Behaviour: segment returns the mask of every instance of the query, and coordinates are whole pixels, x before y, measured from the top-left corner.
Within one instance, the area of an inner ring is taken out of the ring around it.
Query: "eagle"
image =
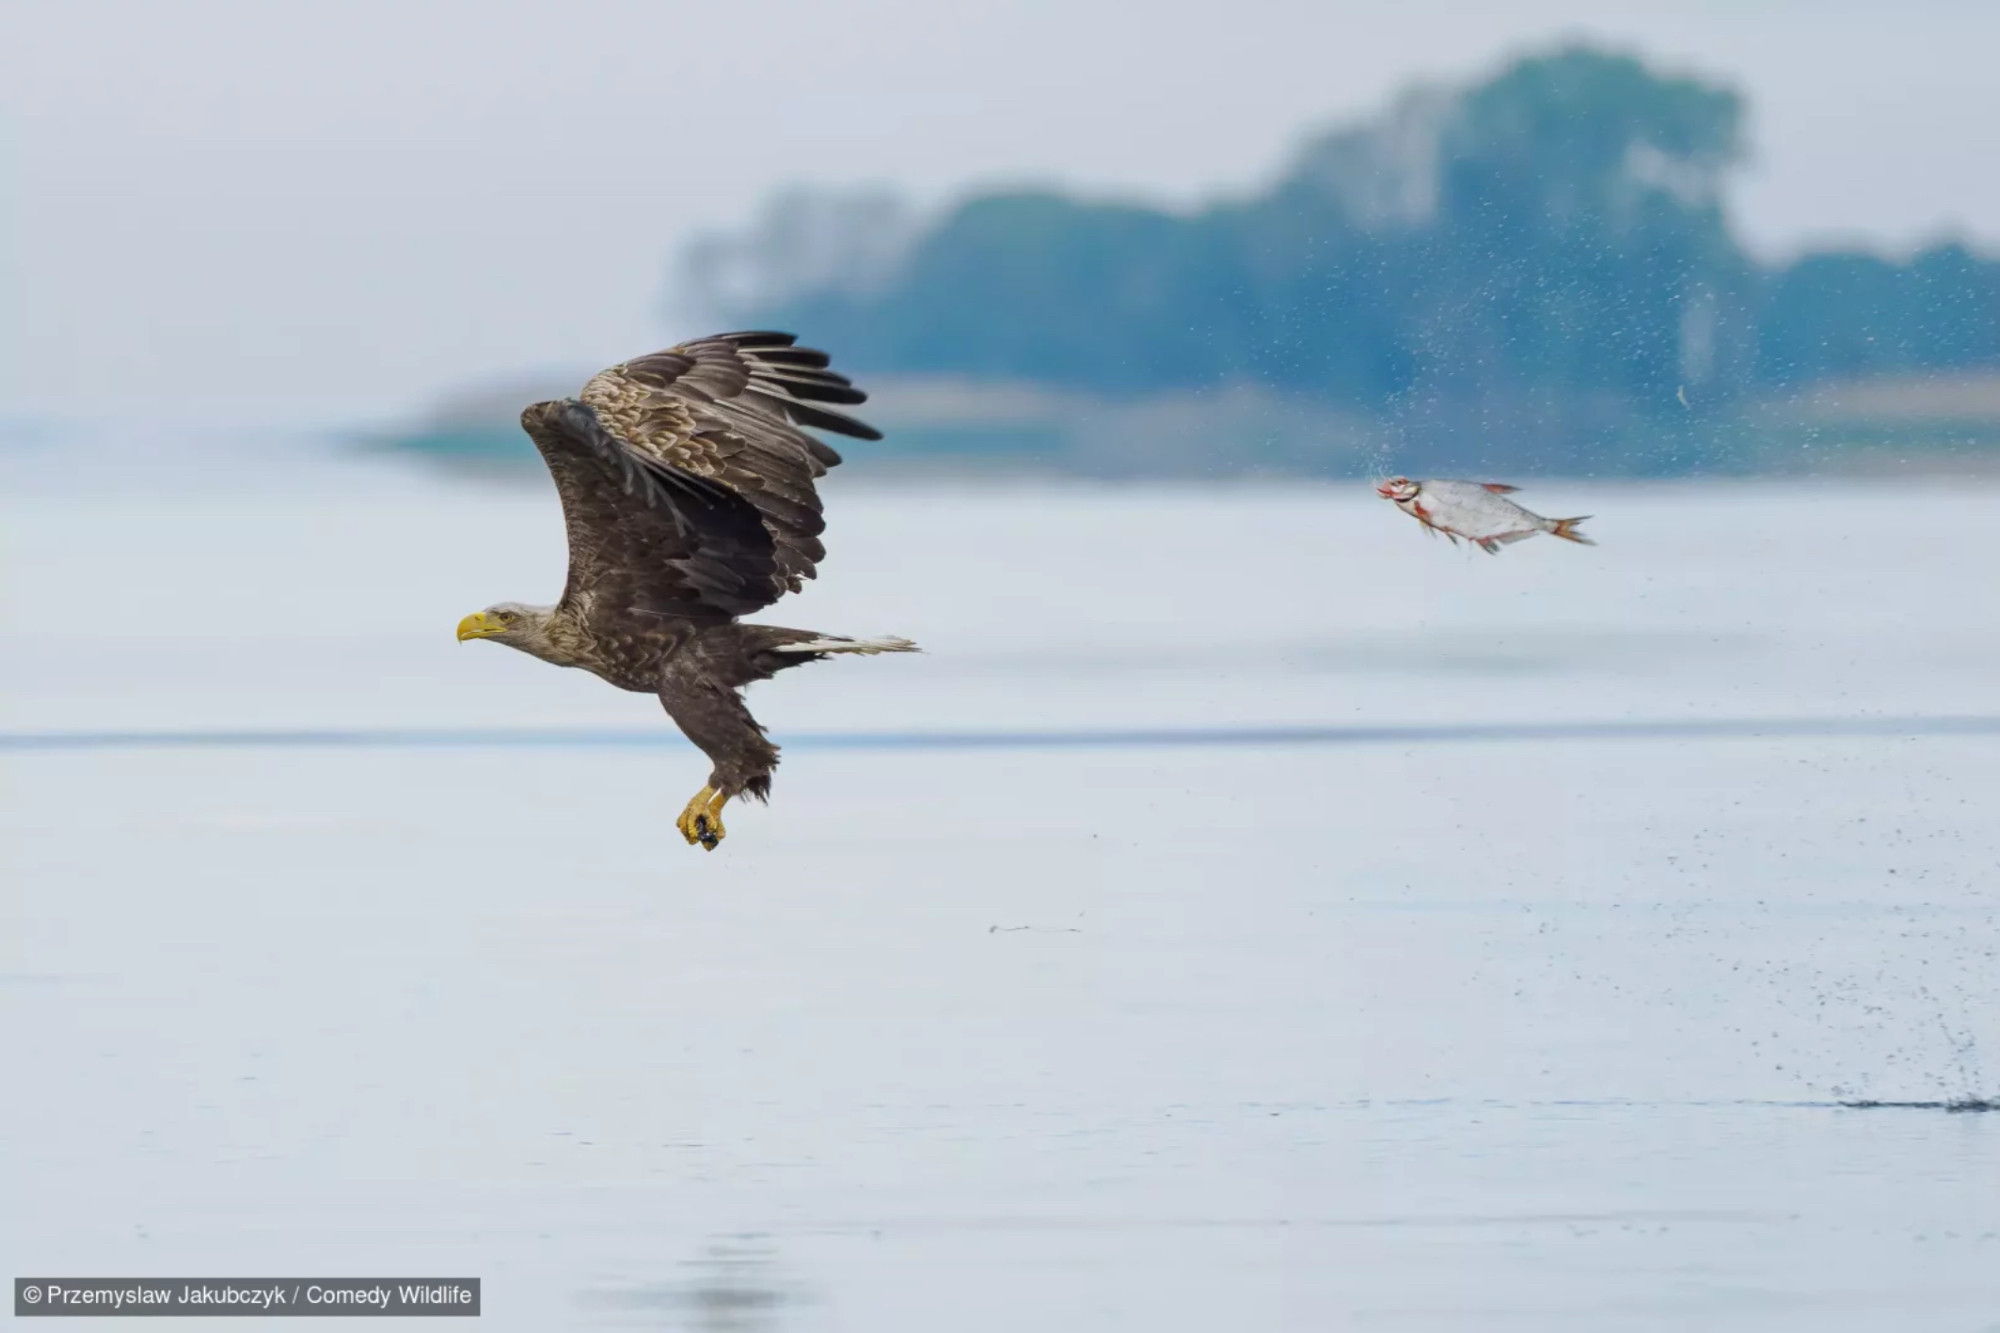
[[[713,851],[725,836],[721,808],[738,795],[767,802],[779,752],[743,702],[742,689],[788,668],[838,655],[918,651],[901,637],[852,638],[740,621],[802,587],[824,559],[822,507],[814,483],[843,459],[806,427],[864,440],[881,439],[879,431],[829,406],[862,404],[867,397],[818,350],[796,346],[795,334],[748,330],[702,338],[618,364],[591,377],[577,398],[533,403],[520,418],[554,480],[565,522],[569,566],[562,596],[553,607],[500,602],[459,621],[457,640],[489,639],[559,666],[581,668],[624,690],[657,695],[671,720],[712,761],[712,772],[675,822],[688,843]]]

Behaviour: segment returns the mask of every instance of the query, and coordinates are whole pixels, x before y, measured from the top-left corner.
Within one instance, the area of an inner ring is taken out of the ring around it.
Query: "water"
[[[542,494],[301,462],[233,483],[162,469],[18,485],[6,499],[6,734],[310,730],[346,743],[5,749],[4,1031],[19,1078],[0,1112],[8,1184],[0,1247],[11,1273],[483,1276],[489,1326],[739,1329],[1727,1329],[2000,1328],[2000,1117],[1837,1103],[1948,1100],[2000,1092],[1994,667],[2000,626],[1985,547],[2000,490],[1902,487],[1892,497],[1855,487],[1537,486],[1522,498],[1548,512],[1592,513],[1598,549],[1528,542],[1494,558],[1437,544],[1365,491],[830,488],[832,557],[818,586],[765,618],[835,632],[912,634],[930,653],[802,669],[750,696],[787,751],[772,808],[738,811],[713,856],[682,845],[669,822],[706,772],[647,701],[450,633],[466,610],[558,590],[562,532]],[[911,735],[1089,737],[1071,745],[864,744]],[[1128,745],[1109,732],[1251,732],[1228,743]]]

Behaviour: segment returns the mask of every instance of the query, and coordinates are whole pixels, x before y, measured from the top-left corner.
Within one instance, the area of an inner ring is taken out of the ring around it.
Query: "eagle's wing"
[[[813,427],[863,439],[880,439],[878,431],[824,404],[852,405],[866,401],[866,394],[826,367],[830,359],[822,352],[793,346],[793,334],[748,331],[705,338],[623,363],[595,376],[580,395],[619,440],[640,455],[723,485],[753,505],[772,539],[783,589],[798,591],[826,553],[819,538],[825,527],[813,481],[841,462],[841,455],[799,427]]]
[[[637,455],[608,431],[592,407],[572,400],[534,404],[523,413],[522,424],[540,451],[556,483],[564,515],[570,559],[562,603],[619,636],[671,634],[684,622],[716,625],[770,603],[779,587],[774,547],[754,508],[724,486]]]
[[[767,606],[815,574],[824,524],[813,481],[842,460],[836,452],[799,428],[802,424],[871,440],[880,433],[819,403],[859,403],[866,395],[828,368],[825,353],[792,346],[792,334],[732,333],[698,340],[620,364],[592,378],[578,401],[536,404],[522,418],[552,472],[562,499],[572,559],[563,601],[628,632],[674,620],[716,624]]]

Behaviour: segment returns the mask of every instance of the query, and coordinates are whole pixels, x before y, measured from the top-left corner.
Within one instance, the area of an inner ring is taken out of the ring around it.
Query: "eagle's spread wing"
[[[807,425],[865,439],[881,438],[871,427],[821,405],[862,403],[866,395],[828,367],[825,353],[793,346],[790,334],[752,331],[705,338],[623,363],[593,377],[578,400],[538,404],[525,411],[522,422],[552,471],[564,508],[571,564],[563,602],[632,632],[673,620],[713,624],[753,612],[802,587],[826,552],[818,537],[825,527],[813,481],[842,460],[835,451],[799,428]]]

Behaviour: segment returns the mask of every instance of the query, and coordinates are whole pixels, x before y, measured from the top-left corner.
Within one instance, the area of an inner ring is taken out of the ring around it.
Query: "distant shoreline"
[[[1514,476],[1670,477],[1780,475],[2000,475],[2000,373],[1951,377],[1911,377],[1819,385],[1724,412],[1678,418],[1607,420],[1601,430],[1575,429],[1583,444],[1548,446],[1525,420],[1493,431],[1363,418],[1305,398],[1237,384],[1210,391],[1113,398],[1016,383],[889,376],[873,382],[862,416],[885,431],[883,442],[840,441],[837,445],[855,472],[930,477],[1049,476],[1128,480],[1184,478],[1358,479],[1393,471],[1431,473],[1477,471]],[[568,392],[536,381],[463,399],[408,427],[369,435],[355,442],[363,449],[414,455],[457,470],[511,472],[540,466],[516,419],[519,405]]]

